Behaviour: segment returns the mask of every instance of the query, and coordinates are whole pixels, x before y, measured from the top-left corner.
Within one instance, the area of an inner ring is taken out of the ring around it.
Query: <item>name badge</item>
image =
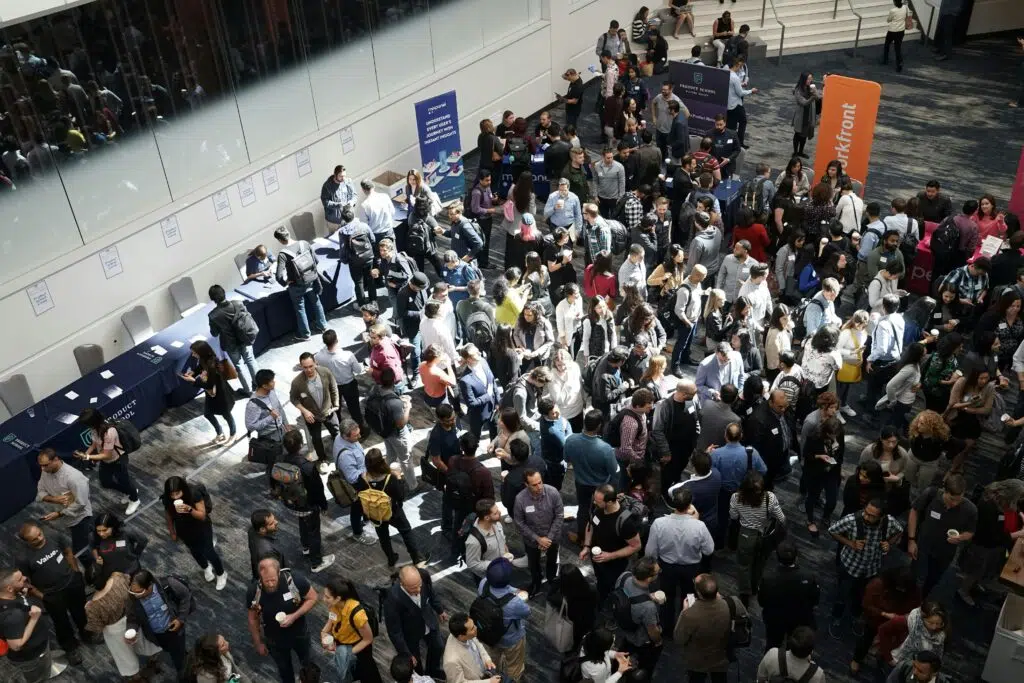
[[[600,520],[596,515],[592,518],[592,522],[595,526],[600,524]]]
[[[771,433],[776,436],[779,435],[779,429],[777,428],[772,428]]]
[[[997,518],[997,521],[1002,522],[1005,520],[1005,516],[1003,514],[999,514]]]
[[[329,621],[334,621],[337,619],[337,615],[333,612],[330,612],[329,615]]]
[[[168,610],[168,606],[166,604],[162,604],[161,607],[161,611],[167,612],[166,611]]]
[[[741,274],[744,278],[745,277],[749,276],[750,269],[748,268],[744,268],[741,270]]]
[[[695,409],[693,405],[690,405],[687,410],[688,413],[693,414],[695,411]]]
[[[887,257],[883,257],[885,256],[879,258],[879,262],[882,264],[886,264],[887,262]]]
[[[119,540],[115,542],[115,547],[119,548],[123,548],[127,545],[125,540]]]
[[[530,505],[532,506],[526,506],[525,511],[525,512],[530,513],[536,512],[535,511],[535,506]]]
[[[1008,327],[1007,323],[1003,322],[998,325],[998,329],[1002,330],[1006,330]]]
[[[792,255],[789,255],[787,260],[791,262],[795,262],[796,260],[796,255],[794,254],[790,254]]]
[[[289,601],[293,599],[293,595],[290,591],[283,593],[282,599],[285,601]]]
[[[727,139],[726,142],[728,144],[732,144],[733,140],[730,138],[731,139]]]
[[[937,312],[932,315],[933,319],[940,319],[942,318],[942,314],[941,312]]]
[[[58,553],[56,557],[56,561],[58,565],[59,564],[63,562],[64,558],[63,554]]]
[[[941,513],[937,511],[933,510],[931,511],[930,512],[930,517],[934,519],[939,520],[941,519]]]
[[[754,407],[750,407],[746,410],[746,414],[748,415],[752,414],[753,408]]]

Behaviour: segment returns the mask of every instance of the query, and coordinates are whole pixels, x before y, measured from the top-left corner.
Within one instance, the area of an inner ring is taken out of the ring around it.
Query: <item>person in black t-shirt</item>
[[[582,562],[590,555],[597,581],[598,604],[601,604],[613,589],[615,581],[628,567],[629,557],[641,549],[640,528],[640,520],[622,508],[618,501],[617,492],[614,486],[607,484],[597,488],[593,497],[592,515],[587,525],[584,544],[579,556]]]
[[[309,460],[303,451],[303,437],[297,429],[284,434],[285,462],[299,469],[306,493],[306,500],[304,505],[297,507],[284,503],[297,515],[300,542],[312,573],[317,573],[332,565],[337,557],[333,554],[322,555],[321,524],[320,516],[327,512],[328,506],[323,483],[318,472],[316,462]]]
[[[567,125],[575,126],[579,118],[582,108],[582,102],[584,90],[584,85],[579,73],[574,69],[570,68],[562,75],[563,79],[569,82],[568,90],[562,99],[565,103],[566,109],[566,117]]]
[[[305,615],[317,604],[317,592],[303,575],[281,567],[280,563],[275,558],[265,558],[259,562],[257,579],[250,585],[245,599],[249,606],[248,625],[254,648],[260,656],[271,655],[278,669],[282,683],[294,683],[295,675],[291,654],[293,650],[303,666],[312,659],[310,642]]]
[[[101,514],[96,520],[94,527],[94,540],[92,552],[96,562],[93,583],[98,589],[103,587],[111,575],[116,572],[131,576],[140,569],[140,557],[150,541],[145,535],[124,528],[124,522],[116,515],[110,512]]]
[[[52,659],[49,640],[50,619],[36,598],[29,596],[30,585],[24,574],[19,569],[7,568],[0,571],[0,638],[6,641],[8,648],[6,659],[20,672],[26,683],[40,683],[50,678]],[[80,655],[76,661],[81,662]]]
[[[83,640],[92,641],[93,637],[86,633],[85,586],[77,559],[71,549],[68,539],[56,533],[47,538],[39,526],[30,522],[22,526],[18,535],[23,543],[17,551],[16,566],[32,584],[30,590],[32,594],[41,599],[53,622],[56,638],[62,649],[69,654],[69,661],[80,660],[80,655],[75,651],[79,646],[72,623]]]

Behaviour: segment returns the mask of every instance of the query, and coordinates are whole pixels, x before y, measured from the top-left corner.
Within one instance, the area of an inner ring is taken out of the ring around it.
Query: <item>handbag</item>
[[[573,623],[567,618],[567,604],[563,598],[560,608],[556,611],[552,606],[548,605],[544,628],[544,634],[558,652],[563,653],[570,651],[573,646],[574,638]]]
[[[218,361],[218,369],[223,379],[227,381],[238,379],[238,375],[237,370],[229,358],[223,358]]]
[[[766,490],[765,495],[766,521],[767,525],[762,535],[762,554],[766,555],[775,549],[787,537],[787,530],[784,524],[779,523],[779,521],[771,516],[769,510],[769,498],[770,494]]]
[[[843,364],[836,375],[836,381],[842,383],[857,383],[861,381],[862,377],[862,369],[860,363],[855,364],[849,363],[844,360]],[[854,340],[856,344],[855,349],[860,349],[861,345],[858,339],[854,335]]]
[[[908,9],[907,15],[905,19],[905,30],[912,30],[914,27],[914,20]]]

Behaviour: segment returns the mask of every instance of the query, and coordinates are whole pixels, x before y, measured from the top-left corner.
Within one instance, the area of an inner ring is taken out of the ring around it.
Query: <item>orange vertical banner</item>
[[[824,94],[818,132],[818,141],[814,168],[816,175],[821,176],[830,161],[837,160],[842,162],[845,174],[865,185],[881,93],[880,83],[830,74],[824,80]]]

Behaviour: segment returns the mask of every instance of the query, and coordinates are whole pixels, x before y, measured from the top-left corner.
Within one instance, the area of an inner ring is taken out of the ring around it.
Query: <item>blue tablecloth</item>
[[[741,204],[743,182],[734,180],[722,180],[714,190],[714,195],[719,201],[722,214],[721,213],[726,235],[729,234],[733,227],[735,221],[736,213]]]
[[[550,191],[550,184],[545,170],[543,153],[536,153],[531,158],[530,166],[534,182],[534,192],[539,204],[546,201]],[[501,197],[506,197],[514,181],[511,165],[507,155],[502,159],[501,180],[498,193]]]

